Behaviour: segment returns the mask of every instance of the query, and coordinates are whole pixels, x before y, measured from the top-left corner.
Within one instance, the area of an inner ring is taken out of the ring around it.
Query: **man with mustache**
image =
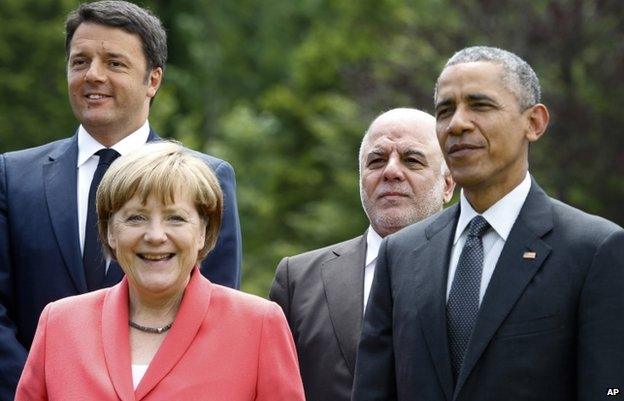
[[[457,52],[447,63],[437,81],[434,99],[437,137],[455,182],[462,188],[459,204],[385,239],[380,248],[374,282],[359,347],[353,401],[393,400],[414,401],[522,401],[591,401],[608,399],[624,386],[624,295],[624,230],[610,221],[585,213],[547,196],[528,172],[529,145],[543,136],[550,118],[546,106],[540,103],[540,85],[534,70],[523,60],[508,51],[490,47],[470,47]]]
[[[435,137],[435,120],[433,116],[415,109],[399,108],[382,114],[374,120],[363,138],[359,154],[360,190],[362,203],[371,225],[363,235],[344,242],[283,259],[279,264],[269,298],[280,304],[286,314],[297,348],[307,401],[348,401],[351,395],[357,343],[359,337],[362,319],[374,273],[374,265],[382,238],[441,210],[444,203],[450,200],[454,186]]]

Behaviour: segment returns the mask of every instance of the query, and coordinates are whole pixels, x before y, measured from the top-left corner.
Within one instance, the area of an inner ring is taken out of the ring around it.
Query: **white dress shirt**
[[[363,312],[365,311],[371,289],[374,276],[376,260],[382,240],[382,238],[370,225],[367,232],[366,245],[365,272],[364,273],[364,289],[363,308]]]
[[[133,386],[135,390],[138,386],[140,382],[145,374],[149,366],[148,364],[132,364],[131,367],[133,382]]]
[[[87,216],[89,191],[92,179],[98,164],[99,158],[95,153],[105,147],[97,141],[80,125],[78,132],[78,154],[77,165],[78,171],[77,194],[79,233],[81,252],[84,252],[85,231]],[[111,147],[121,155],[127,154],[132,151],[139,148],[146,143],[150,132],[149,123],[146,121],[139,129]]]
[[[523,181],[510,192],[481,214],[492,227],[483,235],[482,239],[484,254],[484,260],[481,281],[479,300],[481,302],[494,271],[496,265],[509,234],[517,218],[529,192],[531,184],[530,175],[527,173]],[[460,196],[460,204],[461,210],[455,234],[451,255],[447,285],[447,301],[449,295],[459,258],[468,234],[466,229],[473,217],[478,215],[466,198],[462,189]]]

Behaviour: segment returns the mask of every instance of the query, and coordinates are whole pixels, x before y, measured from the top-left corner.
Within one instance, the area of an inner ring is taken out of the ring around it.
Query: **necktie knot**
[[[96,152],[95,154],[99,156],[99,159],[98,166],[103,165],[110,165],[116,158],[120,156],[118,152],[113,149],[109,148],[103,148]]]
[[[481,238],[489,228],[490,226],[486,219],[482,215],[477,215],[470,221],[469,226],[469,231],[468,235],[476,237]]]

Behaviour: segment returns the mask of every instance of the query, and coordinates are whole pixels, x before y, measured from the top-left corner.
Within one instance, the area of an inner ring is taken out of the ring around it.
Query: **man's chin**
[[[85,126],[102,127],[110,124],[113,118],[107,113],[95,113],[91,110],[90,112],[84,113],[80,116],[79,121]]]
[[[381,230],[386,232],[391,233],[395,232],[410,224],[413,221],[412,217],[404,214],[396,213],[384,213],[377,216],[376,220],[376,226],[380,227]]]

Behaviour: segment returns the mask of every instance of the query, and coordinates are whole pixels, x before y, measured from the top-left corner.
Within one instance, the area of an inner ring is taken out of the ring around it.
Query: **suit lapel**
[[[128,322],[128,284],[126,278],[118,285],[109,289],[104,300],[102,315],[102,341],[105,360],[109,376],[117,394],[122,401],[135,401],[132,379]]]
[[[533,180],[530,191],[525,202],[504,246],[483,299],[471,341],[468,347],[455,391],[456,398],[461,388],[496,332],[510,312],[530,281],[540,268],[552,248],[540,239],[553,228],[553,221],[550,200]],[[530,251],[535,253],[535,259],[524,258],[523,254]]]
[[[338,248],[333,250],[336,257],[325,262],[321,268],[321,272],[331,321],[344,358],[351,373],[354,374],[355,361],[357,345],[361,329],[363,310],[363,294],[366,247],[366,235],[363,235]]]
[[[436,371],[440,382],[447,399],[451,400],[453,387],[453,380],[448,347],[446,321],[446,292],[449,258],[459,207],[455,205],[447,209],[426,228],[425,232],[428,242],[413,251],[413,262],[415,278],[418,287],[414,289],[416,301],[415,306],[421,321],[422,330]]]
[[[193,341],[208,311],[212,289],[212,284],[201,276],[199,269],[194,267],[190,281],[187,286],[179,309],[172,327],[151,362],[135,393],[137,401],[143,399],[174,367],[183,356]]]
[[[78,293],[87,292],[86,280],[80,247],[77,197],[77,172],[78,146],[77,135],[74,135],[71,139],[49,155],[49,161],[43,165],[43,172],[44,190],[49,214],[56,240],[66,266]],[[107,285],[111,285],[119,281],[123,274],[119,271],[112,278],[108,278]],[[151,128],[147,142],[161,139]]]
[[[64,145],[48,156],[50,160],[43,165],[43,172],[44,190],[50,219],[57,243],[69,273],[79,293],[87,292],[86,282],[80,249],[80,243],[78,230],[77,201],[77,159],[78,153],[77,136],[74,136]]]

